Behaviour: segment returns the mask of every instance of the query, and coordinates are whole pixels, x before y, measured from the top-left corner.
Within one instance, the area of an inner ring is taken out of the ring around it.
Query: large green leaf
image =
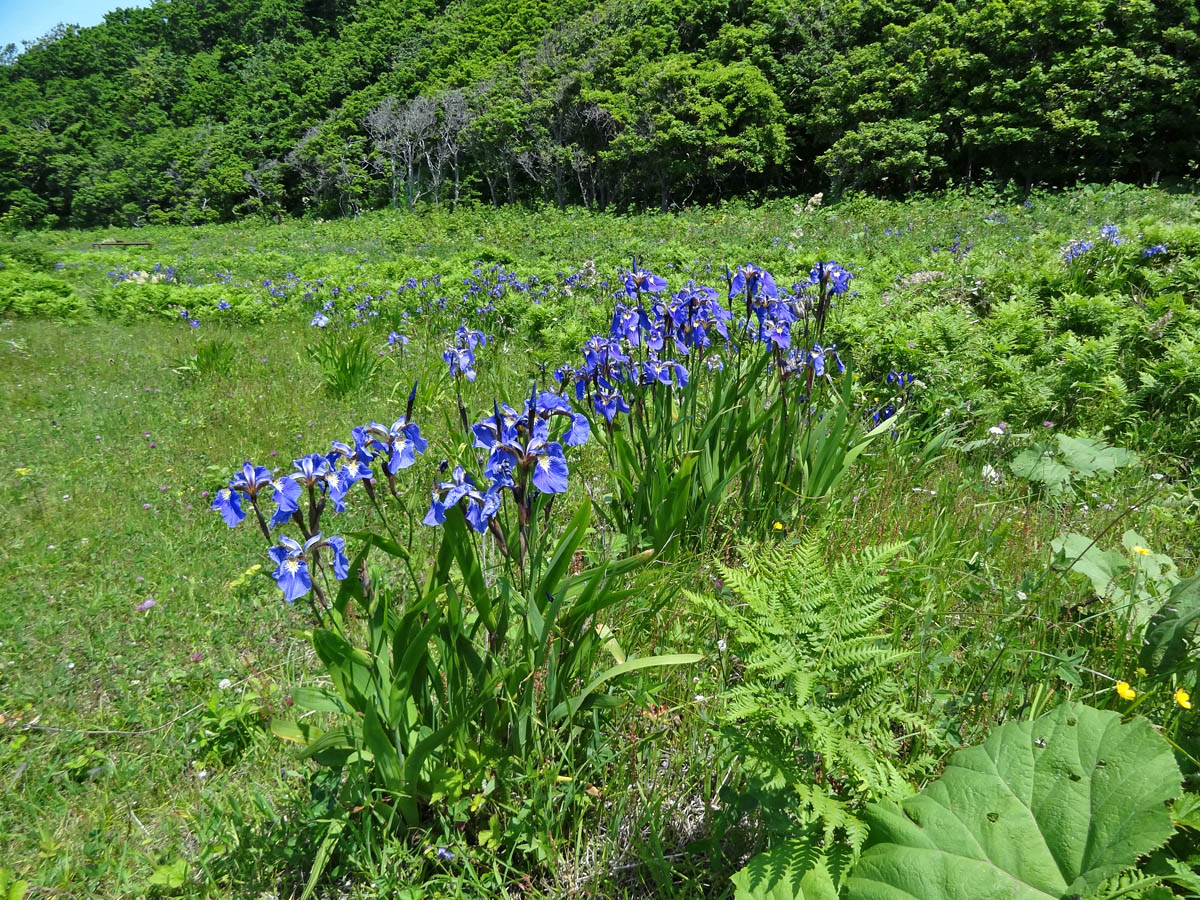
[[[1137,455],[1128,450],[1112,447],[1101,441],[1070,436],[1061,433],[1056,435],[1059,451],[1066,465],[1082,476],[1088,476],[1096,474],[1112,474],[1119,468],[1130,465],[1137,460]]]
[[[1055,554],[1063,554],[1071,571],[1087,577],[1091,581],[1094,592],[1099,598],[1109,598],[1116,594],[1124,595],[1124,591],[1119,586],[1119,582],[1128,578],[1133,566],[1127,557],[1115,550],[1103,550],[1091,539],[1076,533],[1068,533],[1052,540],[1051,547]]]
[[[1200,573],[1178,583],[1173,587],[1167,600],[1151,619],[1146,629],[1139,661],[1141,666],[1152,674],[1160,674],[1174,670],[1188,662],[1189,647],[1196,638],[1196,633],[1200,625]]]
[[[1010,467],[1014,474],[1027,480],[1044,483],[1051,492],[1060,491],[1069,483],[1072,471],[1065,466],[1048,453],[1030,449],[1022,452],[1010,462]]]
[[[1059,900],[1084,895],[1163,843],[1173,831],[1166,803],[1180,794],[1180,773],[1169,744],[1141,717],[1125,725],[1117,713],[1066,703],[1037,721],[1008,723],[993,731],[982,745],[958,752],[940,779],[902,804],[873,804],[868,808],[869,838],[848,883],[850,900]]]

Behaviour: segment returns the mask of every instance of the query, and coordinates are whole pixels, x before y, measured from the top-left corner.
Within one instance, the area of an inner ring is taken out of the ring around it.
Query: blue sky
[[[149,0],[0,0],[0,49],[12,42],[20,48],[22,40],[36,40],[60,23],[88,26],[99,24],[105,13],[117,8],[141,7],[149,5]]]

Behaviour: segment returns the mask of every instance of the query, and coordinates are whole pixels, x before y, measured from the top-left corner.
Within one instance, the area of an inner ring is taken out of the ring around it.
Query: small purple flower
[[[135,606],[135,611],[146,611],[157,605],[157,602],[152,598],[148,598]]]

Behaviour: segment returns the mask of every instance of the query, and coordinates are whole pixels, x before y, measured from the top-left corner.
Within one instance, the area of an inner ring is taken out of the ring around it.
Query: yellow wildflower
[[[784,527],[780,521],[775,521],[773,524],[773,529],[776,531],[782,531]]]
[[[1135,545],[1131,548],[1133,553],[1143,556],[1151,555],[1151,551],[1147,548],[1143,546],[1139,545]]]
[[[1118,681],[1116,685],[1116,690],[1119,696],[1125,700],[1132,700],[1136,697],[1138,692],[1130,686],[1128,682],[1122,681]]]
[[[1177,704],[1185,710],[1192,710],[1192,705],[1191,698],[1189,692],[1182,688],[1179,688],[1175,693],[1174,698]]]

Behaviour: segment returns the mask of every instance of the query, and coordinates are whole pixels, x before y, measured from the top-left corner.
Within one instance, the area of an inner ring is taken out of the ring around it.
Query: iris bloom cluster
[[[669,295],[666,279],[639,267],[636,262],[622,277],[624,291],[618,294],[608,335],[595,335],[582,346],[583,366],[562,366],[553,374],[561,385],[573,384],[577,401],[586,402],[611,425],[618,414],[631,412],[627,389],[651,386],[682,388],[690,382],[688,369],[672,355],[697,357],[710,372],[725,368],[719,350],[727,354],[739,352],[743,338],[766,344],[776,355],[776,368],[782,380],[803,371],[811,378],[824,376],[829,366],[846,369],[835,346],[822,346],[823,324],[834,298],[849,291],[853,274],[834,261],[816,263],[807,280],[793,286],[790,292],[781,291],[770,272],[749,262],[726,274],[728,300],[741,302],[746,316],[738,322],[715,289],[690,281],[674,295]]]
[[[396,473],[413,465],[429,446],[411,417],[416,391],[415,384],[409,396],[406,413],[389,426],[374,422],[352,429],[352,443],[333,441],[330,452],[308,454],[293,461],[294,471],[277,477],[268,467],[247,463],[229,479],[228,485],[217,491],[211,508],[219,513],[231,529],[246,519],[245,504],[250,506],[270,547],[268,552],[276,566],[273,576],[289,604],[313,590],[321,598],[321,592],[314,582],[312,572],[320,569],[326,554],[335,579],[342,580],[349,574],[344,539],[336,536],[322,537],[321,518],[329,504],[337,514],[345,511],[347,494],[359,483],[374,503],[376,478],[371,466],[378,465],[391,493],[396,496]],[[272,532],[286,525],[294,525],[303,537],[303,544],[282,534],[276,546]],[[274,505],[273,512],[264,504],[268,498]],[[306,510],[301,501],[307,496]]]
[[[474,382],[476,375],[475,367],[476,363],[475,351],[477,347],[487,346],[488,338],[482,331],[470,329],[461,324],[456,333],[454,346],[446,349],[443,355],[443,360],[448,364],[450,373],[455,378],[464,377],[470,382]]]

